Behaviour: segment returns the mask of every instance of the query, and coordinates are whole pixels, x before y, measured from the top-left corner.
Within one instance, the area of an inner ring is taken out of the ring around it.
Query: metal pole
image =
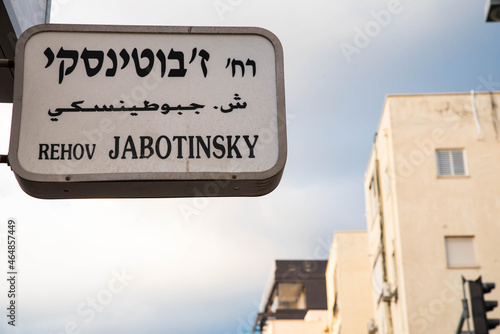
[[[463,312],[462,312],[459,322],[457,329],[455,333],[456,334],[461,334],[462,332],[463,324],[465,319],[464,314]]]
[[[0,59],[0,68],[14,68],[14,60],[12,59]]]
[[[470,333],[469,314],[468,304],[465,293],[465,283],[466,281],[463,275],[462,277],[463,296],[464,297],[462,303],[463,301],[463,312],[464,316],[467,320],[467,329],[468,333]]]

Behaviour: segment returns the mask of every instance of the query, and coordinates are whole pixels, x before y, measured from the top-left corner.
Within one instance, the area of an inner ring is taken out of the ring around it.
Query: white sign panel
[[[274,179],[272,189],[279,181],[286,158],[282,51],[278,39],[266,30],[253,28],[70,26],[66,25],[40,25],[29,30],[21,36],[16,55],[15,113],[9,158],[18,179],[46,183],[63,183],[62,192],[75,192],[68,186],[94,183],[116,181],[229,180],[234,183],[209,196],[230,195],[261,195],[233,182],[245,181],[245,187],[255,181]],[[124,195],[102,189],[76,197],[150,197],[134,192]],[[188,184],[182,192],[159,191],[156,196],[196,196]]]

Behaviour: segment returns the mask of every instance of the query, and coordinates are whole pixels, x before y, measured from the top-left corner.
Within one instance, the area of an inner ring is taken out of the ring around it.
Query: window
[[[475,258],[474,249],[474,237],[470,236],[447,236],[445,238],[445,242],[447,262],[447,267],[473,267],[477,266]]]
[[[306,309],[305,289],[303,283],[278,283],[277,289],[277,293],[273,302],[273,313],[277,309]]]
[[[463,176],[467,174],[465,163],[464,150],[460,149],[455,149],[451,150],[436,150],[437,167],[438,171],[438,176]]]

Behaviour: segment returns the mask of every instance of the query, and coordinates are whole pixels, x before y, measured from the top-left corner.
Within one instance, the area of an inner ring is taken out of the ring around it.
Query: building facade
[[[379,334],[455,333],[462,310],[462,276],[469,281],[481,276],[484,282],[496,282],[499,287],[487,296],[493,300],[500,300],[500,173],[500,93],[476,93],[450,94],[395,96],[387,97],[364,181],[369,257],[374,308],[374,322]],[[498,309],[488,313],[488,318],[500,318],[500,313]],[[499,327],[489,333],[500,333]]]
[[[328,314],[328,332],[335,334],[366,334],[369,325],[368,321],[373,318],[373,309],[371,284],[369,284],[371,275],[368,253],[368,235],[366,231],[359,231],[357,232],[336,232],[334,236],[327,267],[326,274]]]
[[[488,300],[500,301],[500,197],[500,93],[471,93],[457,94],[411,95],[387,97],[364,179],[367,231],[335,233],[328,264],[314,265],[316,270],[309,269],[315,261],[278,261],[254,327],[265,334],[296,333],[369,334],[433,334],[456,333],[463,310],[462,298],[466,297],[471,303],[467,285],[462,282],[482,277],[482,282],[494,282],[499,286],[486,295]],[[306,299],[307,285],[315,281],[309,291],[322,301],[317,305]],[[472,316],[462,327],[463,332],[474,330]],[[488,313],[488,319],[500,318],[500,307]],[[319,278],[323,273],[327,291],[321,289],[322,284]],[[500,334],[500,325],[490,332]]]

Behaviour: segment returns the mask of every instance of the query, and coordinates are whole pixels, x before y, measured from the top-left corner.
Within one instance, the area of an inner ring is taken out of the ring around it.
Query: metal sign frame
[[[78,25],[54,24],[42,24],[29,29],[20,36],[16,49],[16,58],[14,92],[14,106],[9,153],[9,162],[22,189],[31,196],[48,199],[65,198],[133,198],[223,196],[259,196],[273,191],[279,183],[284,169],[287,153],[283,55],[281,43],[275,35],[265,29],[250,27],[187,27],[129,26]],[[39,174],[28,171],[19,163],[18,154],[22,108],[25,47],[29,39],[36,34],[45,32],[75,32],[98,33],[107,32],[129,34],[137,33],[146,34],[200,34],[223,35],[260,35],[272,43],[275,53],[277,108],[277,132],[279,149],[277,163],[271,168],[261,172],[175,172],[103,173],[66,175],[58,174]]]

